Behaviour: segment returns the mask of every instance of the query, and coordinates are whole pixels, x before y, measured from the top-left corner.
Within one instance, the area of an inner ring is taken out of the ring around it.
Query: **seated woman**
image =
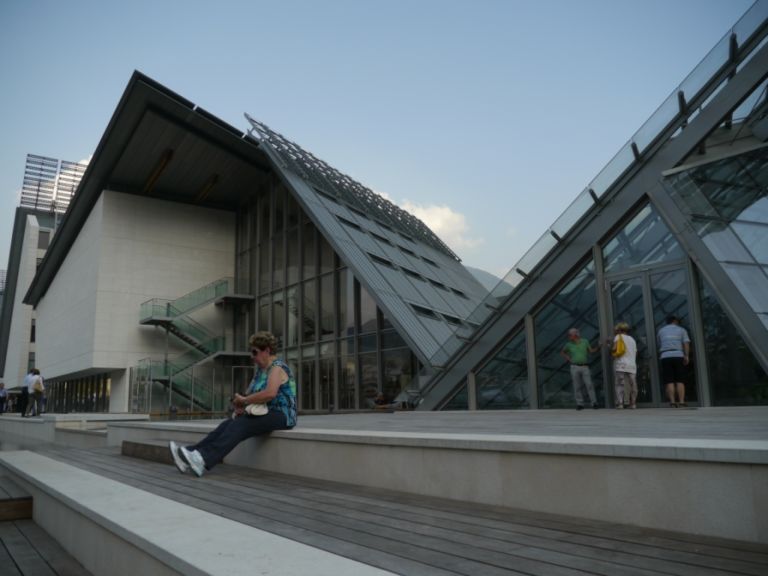
[[[258,369],[245,395],[235,394],[233,417],[223,420],[219,426],[198,443],[188,447],[178,446],[173,440],[168,443],[175,465],[183,474],[191,469],[194,474],[199,477],[219,463],[242,441],[253,436],[266,434],[274,430],[283,430],[293,428],[297,421],[296,384],[288,365],[276,357],[277,339],[270,332],[258,332],[250,337],[251,356]],[[266,404],[263,415],[251,415],[249,405]]]

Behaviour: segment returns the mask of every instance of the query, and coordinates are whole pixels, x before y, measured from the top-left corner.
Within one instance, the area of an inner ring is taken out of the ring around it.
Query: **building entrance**
[[[687,268],[679,265],[673,266],[661,266],[608,277],[610,292],[610,317],[612,326],[619,322],[627,322],[630,326],[630,334],[637,342],[637,369],[638,403],[647,407],[666,406],[665,383],[661,381],[660,366],[656,341],[656,332],[665,324],[666,316],[675,315],[681,319],[681,325],[691,334],[690,294]],[[686,399],[688,404],[697,404],[698,398],[694,364],[692,360],[686,370]]]

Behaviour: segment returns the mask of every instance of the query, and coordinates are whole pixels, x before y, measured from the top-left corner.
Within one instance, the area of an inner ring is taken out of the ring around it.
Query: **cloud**
[[[472,249],[484,244],[484,239],[472,237],[464,215],[455,211],[447,205],[428,205],[424,206],[405,200],[400,207],[420,219],[442,240],[454,250]]]

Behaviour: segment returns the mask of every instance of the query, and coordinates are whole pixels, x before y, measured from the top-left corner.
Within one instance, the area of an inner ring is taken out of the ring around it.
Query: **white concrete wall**
[[[26,305],[22,301],[35,275],[37,258],[45,254],[45,250],[38,250],[38,236],[40,229],[37,218],[29,214],[26,219],[15,295],[13,307],[6,361],[4,380],[7,389],[21,385],[27,372],[29,353],[36,350],[36,343],[30,343],[32,319],[36,316],[32,306]]]
[[[174,299],[221,277],[234,275],[235,218],[233,213],[106,191],[98,200],[47,293],[38,306],[38,363],[45,376],[62,377],[90,371],[113,372],[110,411],[127,411],[127,368],[147,357],[162,359],[166,347],[164,331],[139,324],[141,303],[154,298]]]

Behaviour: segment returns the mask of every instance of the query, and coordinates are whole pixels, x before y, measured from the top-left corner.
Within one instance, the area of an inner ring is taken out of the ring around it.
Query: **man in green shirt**
[[[568,332],[568,341],[564,346],[560,353],[569,363],[575,399],[578,411],[584,409],[584,399],[582,391],[582,386],[586,389],[588,396],[593,408],[597,409],[598,405],[589,367],[588,357],[590,353],[598,352],[599,346],[596,348],[591,347],[588,340],[580,336],[579,330],[575,328],[571,328]]]

